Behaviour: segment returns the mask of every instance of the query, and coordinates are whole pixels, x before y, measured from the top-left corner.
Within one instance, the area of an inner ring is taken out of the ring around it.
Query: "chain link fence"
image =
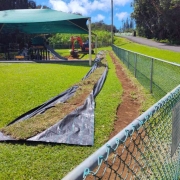
[[[150,57],[117,48],[113,45],[113,49],[118,56],[141,83],[153,93],[156,98],[160,100],[126,127],[90,156],[66,176],[62,180],[93,180],[91,179],[97,180],[106,179],[111,180],[113,179],[120,180],[177,180],[180,178],[180,82],[180,69],[179,65],[167,62]]]
[[[111,179],[124,180],[128,180],[132,179],[137,180],[178,180],[180,173],[179,169],[180,167],[180,148],[179,144],[180,136],[180,126],[178,126],[180,121],[180,85],[179,85],[150,108],[109,141],[67,175],[63,180],[93,179],[97,180],[104,179],[113,180]]]
[[[114,45],[112,46],[113,50],[118,57],[127,67],[134,75],[142,85],[152,93],[157,100],[158,100],[164,96],[175,87],[180,84],[180,64],[171,63],[163,60],[148,56],[134,52],[123,49]]]

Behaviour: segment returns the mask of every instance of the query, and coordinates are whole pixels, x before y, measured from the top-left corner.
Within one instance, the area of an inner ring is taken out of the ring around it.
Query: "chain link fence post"
[[[154,92],[153,91],[153,84],[152,86],[153,82],[153,71],[154,59],[152,57],[151,62],[151,68],[150,81],[150,93]]]
[[[134,66],[134,75],[136,79],[137,75],[137,54],[135,54],[135,58],[134,61],[135,59]]]
[[[127,51],[127,60],[128,70],[129,68],[129,51]]]

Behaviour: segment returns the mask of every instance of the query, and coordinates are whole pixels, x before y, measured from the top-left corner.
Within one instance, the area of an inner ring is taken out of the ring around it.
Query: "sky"
[[[111,0],[34,0],[36,3],[36,5],[40,5],[39,4],[48,6],[52,9],[62,11],[62,12],[81,13],[83,16],[90,17],[92,22],[98,22],[102,20],[107,24],[111,25]],[[116,28],[119,29],[122,27],[123,21],[124,21],[131,16],[130,15],[133,10],[131,6],[130,5],[133,0],[113,0],[113,23]]]

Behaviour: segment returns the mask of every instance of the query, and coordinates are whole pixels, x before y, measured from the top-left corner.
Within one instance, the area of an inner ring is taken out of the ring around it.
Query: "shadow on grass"
[[[51,64],[62,65],[75,66],[79,66],[90,67],[89,62],[89,60],[82,60],[84,61],[80,60],[76,61],[78,60],[73,60],[71,61],[63,61],[55,62],[57,61],[51,62],[36,62],[39,63],[44,63]],[[93,60],[92,62],[92,66],[94,64]]]
[[[129,43],[117,44],[117,46],[122,46],[133,43],[134,42],[127,42]]]
[[[60,61],[54,60],[56,61],[50,60],[45,61],[41,60],[35,61],[36,60],[32,61],[34,60],[30,61],[11,61],[13,60],[9,61],[5,60],[1,62],[6,63],[12,63],[16,64],[17,63],[23,63],[21,64],[26,63],[31,63],[46,64],[53,64],[62,65],[75,66],[79,66],[90,67],[89,62],[89,60],[76,60],[64,61]],[[91,62],[92,66],[94,64],[94,60],[92,60]]]
[[[20,140],[7,140],[9,141],[5,140],[7,141],[0,141],[0,143],[5,144],[18,145],[16,144],[21,145],[34,146],[43,145],[47,145],[45,146],[49,145],[53,147],[54,146],[63,146],[61,145],[65,146],[80,147],[93,147],[90,145],[78,145],[72,144],[60,143],[46,142],[36,141]]]

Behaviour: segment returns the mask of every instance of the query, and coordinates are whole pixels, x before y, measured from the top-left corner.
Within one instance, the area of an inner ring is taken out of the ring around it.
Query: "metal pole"
[[[128,54],[127,60],[128,62],[127,61],[128,65],[128,70],[129,68],[129,51]]]
[[[89,64],[91,67],[92,61],[92,54],[91,41],[91,18],[88,19],[89,23]]]
[[[135,58],[134,69],[134,75],[136,79],[137,76],[137,54],[135,54]]]
[[[153,81],[153,65],[154,59],[152,57],[151,62],[151,68],[150,81],[150,93],[154,92],[153,91],[153,88],[152,90],[153,87],[152,88]]]
[[[95,53],[97,56],[97,35],[95,35]]]
[[[113,0],[111,0],[111,42],[113,45]]]

